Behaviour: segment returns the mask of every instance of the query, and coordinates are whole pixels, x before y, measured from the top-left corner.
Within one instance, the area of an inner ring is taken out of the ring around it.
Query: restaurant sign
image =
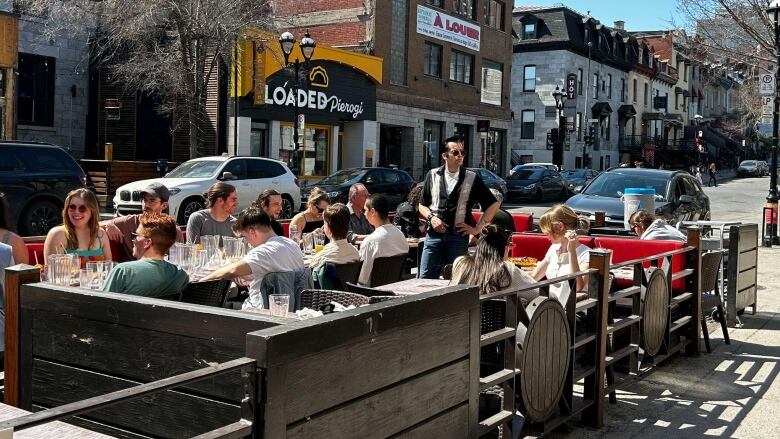
[[[481,30],[479,26],[474,24],[418,4],[417,11],[417,21],[416,25],[417,33],[441,40],[453,43],[475,51],[480,51],[480,42]]]

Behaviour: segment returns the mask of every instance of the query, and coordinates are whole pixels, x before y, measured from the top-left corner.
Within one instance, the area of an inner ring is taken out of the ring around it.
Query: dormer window
[[[537,37],[537,26],[535,22],[523,23],[523,31],[522,40],[534,39],[538,38]]]

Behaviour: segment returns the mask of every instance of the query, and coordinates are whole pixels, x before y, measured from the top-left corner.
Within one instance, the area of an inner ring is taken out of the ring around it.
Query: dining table
[[[427,279],[413,278],[397,282],[376,287],[375,289],[392,292],[399,296],[406,295],[420,294],[431,290],[445,287],[450,285],[450,280],[442,279]]]
[[[52,422],[19,431],[14,431],[10,432],[4,431],[0,423],[0,438],[11,437],[15,439],[108,439],[113,437],[89,430],[59,421]],[[10,405],[0,403],[0,422],[8,421],[31,413]]]

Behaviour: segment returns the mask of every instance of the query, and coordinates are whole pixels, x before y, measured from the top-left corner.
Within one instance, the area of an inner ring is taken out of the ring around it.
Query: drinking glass
[[[289,306],[289,301],[290,297],[286,294],[269,294],[270,310],[271,314],[275,316],[286,316]]]
[[[69,281],[72,275],[71,268],[72,256],[67,254],[57,254],[53,255],[50,255],[47,260],[47,276],[49,283],[62,286],[69,285]]]
[[[307,234],[303,234],[301,243],[302,241],[303,250],[304,254],[308,255],[312,254],[314,246],[314,238],[313,234],[309,233]]]
[[[178,265],[179,259],[179,250],[182,244],[180,243],[175,243],[169,250],[168,256],[168,260],[171,264]]]
[[[103,283],[107,279],[110,273],[117,264],[117,262],[113,261],[103,261],[104,268],[102,273],[103,277]]]
[[[239,247],[244,245],[239,238],[223,237],[223,248],[225,260],[228,264],[229,263],[235,262],[240,259],[239,252]]]
[[[196,245],[190,244],[186,244],[179,247],[178,254],[179,259],[178,262],[179,267],[186,272],[188,276],[192,276],[193,262],[193,253]]]
[[[324,247],[325,235],[320,233],[315,233],[313,237],[314,241],[314,253],[319,253]]]
[[[103,261],[88,261],[86,265],[87,270],[91,279],[90,288],[94,290],[102,289],[103,279],[103,272],[104,266]]]
[[[79,272],[79,284],[80,288],[90,289],[91,283],[92,285],[92,280],[90,271],[86,269],[80,269]]]
[[[205,275],[206,269],[208,262],[209,256],[207,250],[202,250],[194,249],[192,258],[193,264],[193,270],[195,274]]]

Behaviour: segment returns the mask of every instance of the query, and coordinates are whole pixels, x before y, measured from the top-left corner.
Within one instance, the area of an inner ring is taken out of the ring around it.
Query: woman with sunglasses
[[[545,277],[551,279],[588,269],[590,248],[578,242],[577,229],[589,231],[589,221],[586,217],[577,215],[572,209],[567,206],[558,204],[554,206],[541,216],[539,223],[541,231],[547,235],[552,244],[545,256],[538,264],[531,276],[538,281]],[[556,297],[565,307],[570,295],[570,289],[562,282],[549,286],[550,297]],[[587,290],[588,276],[579,276],[576,281],[576,291],[582,291]]]
[[[451,284],[455,285],[462,284],[477,285],[482,295],[511,288],[518,289],[535,283],[534,279],[527,273],[507,260],[509,257],[512,245],[512,233],[499,226],[490,224],[484,228],[477,240],[476,250],[473,256],[468,254],[457,258],[453,265]],[[538,291],[528,291],[521,294],[521,299],[528,301],[538,296]]]
[[[310,233],[322,228],[324,223],[323,216],[323,212],[329,205],[329,198],[326,192],[318,187],[314,187],[310,193],[307,202],[307,209],[294,216],[291,221],[290,227],[296,226],[300,237],[305,233]]]
[[[666,223],[666,221],[657,217],[653,214],[643,209],[634,212],[629,218],[629,225],[632,231],[643,240],[671,240],[686,241],[686,236],[680,231]]]
[[[111,250],[108,238],[99,225],[100,216],[97,199],[92,191],[85,189],[77,189],[72,191],[67,195],[62,213],[63,224],[52,228],[47,235],[44,245],[44,254],[45,258],[53,254],[78,254],[81,258],[81,266],[85,266],[87,261],[112,260]]]

